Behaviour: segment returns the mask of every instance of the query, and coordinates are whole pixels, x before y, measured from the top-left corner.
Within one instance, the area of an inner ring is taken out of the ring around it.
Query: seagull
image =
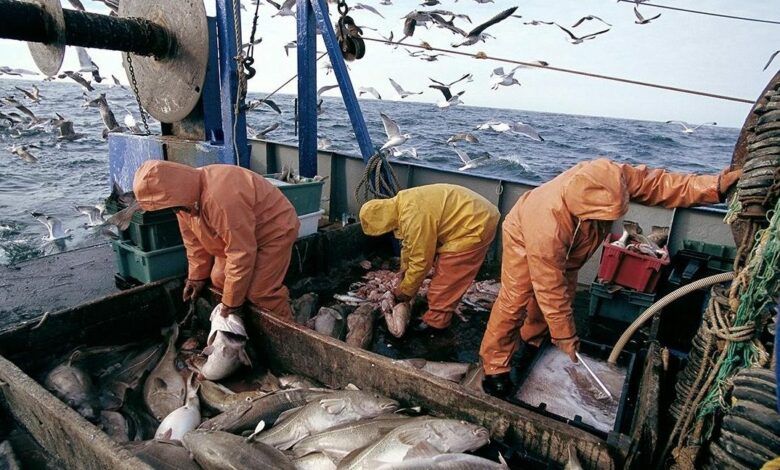
[[[330,139],[326,138],[322,137],[324,138],[318,138],[317,141],[317,148],[320,150],[325,150],[331,147],[332,146],[332,142]]]
[[[425,0],[419,5],[427,7],[434,6],[441,4],[442,3],[438,0]]]
[[[449,88],[455,84],[465,80],[467,82],[473,82],[473,76],[470,72],[462,76],[458,79],[449,83],[445,83],[441,81],[436,80],[429,77],[429,79],[437,85],[442,86]]]
[[[517,66],[505,73],[503,67],[495,68],[491,74],[491,77],[495,77],[492,81],[491,89],[496,90],[501,86],[507,86],[507,87],[517,84],[515,85],[521,86],[520,82],[514,77],[515,71],[523,66]]]
[[[455,15],[448,21],[443,18],[444,17],[437,13],[430,12],[430,16],[436,26],[445,29],[449,30],[454,33],[462,36],[466,36],[466,32],[463,30],[455,26],[454,23]]]
[[[682,126],[682,132],[686,134],[692,134],[696,130],[701,127],[707,125],[715,126],[718,124],[715,122],[709,122],[700,124],[695,126],[696,127],[691,127],[686,123],[682,121],[671,120],[665,122],[668,124],[678,124]]]
[[[75,210],[80,213],[85,215],[89,218],[86,226],[93,227],[101,225],[105,222],[103,215],[105,211],[105,205],[100,205],[90,206],[84,205],[82,206],[75,206]]]
[[[32,91],[26,90],[20,87],[14,87],[19,91],[23,93],[28,99],[35,103],[39,103],[42,97],[38,88],[34,83],[32,86]]]
[[[52,241],[71,237],[67,234],[72,230],[69,229],[63,230],[62,222],[57,218],[53,216],[49,216],[38,212],[32,212],[31,215],[48,229],[48,237],[42,237],[45,241]]]
[[[119,4],[119,0],[94,0],[96,1],[103,4],[110,9],[110,16],[115,16],[118,12]]]
[[[296,48],[297,48],[297,41],[294,40],[289,42],[283,46],[285,51],[286,56],[289,56],[289,49]]]
[[[280,16],[295,16],[295,11],[294,13],[293,8],[296,4],[296,0],[285,0],[281,5],[271,0],[265,0],[270,4],[275,7],[278,11],[271,17]]]
[[[141,134],[142,132],[140,128],[137,124],[137,122],[132,113],[126,106],[125,109],[126,113],[123,119],[123,122],[130,132],[134,134]]]
[[[534,26],[543,25],[552,25],[556,23],[552,22],[536,20],[532,20],[527,22],[523,22],[524,25],[530,25]]]
[[[461,90],[458,94],[453,95],[448,85],[440,84],[435,85],[429,85],[429,87],[441,91],[445,99],[436,103],[437,107],[441,109],[445,109],[456,106],[463,103],[459,98],[466,92]],[[465,76],[455,82],[462,80]]]
[[[32,124],[36,124],[42,121],[28,108],[24,105],[19,102],[13,97],[6,97],[1,100],[14,107],[31,120]]]
[[[513,123],[506,123],[498,121],[489,121],[477,127],[478,130],[493,130],[494,132],[505,133],[514,133],[524,135],[536,141],[545,141],[542,137],[534,128],[527,124],[521,122]]]
[[[598,35],[608,32],[610,28],[603,30],[590,34],[579,37],[575,35],[570,31],[562,26],[555,23],[559,28],[568,34],[570,38],[567,40],[572,44],[582,44],[585,40],[589,40],[594,39]]]
[[[400,129],[396,122],[383,113],[379,113],[383,122],[384,128],[388,139],[380,149],[382,151],[389,149],[393,147],[397,147],[404,144],[407,140],[411,138],[411,134],[401,134]]]
[[[635,4],[634,11],[635,15],[637,19],[634,23],[642,25],[647,24],[656,19],[660,17],[661,15],[660,13],[657,15],[653,17],[649,18],[644,18],[639,11],[636,5]]]
[[[246,128],[250,133],[252,138],[261,139],[265,138],[267,134],[275,130],[280,126],[280,122],[275,122],[260,131],[257,131],[251,128]]]
[[[372,95],[375,99],[380,100],[382,99],[380,94],[379,93],[375,88],[371,87],[360,87],[359,90],[359,96],[361,96],[364,94],[368,94]]]
[[[466,132],[467,133],[457,133],[450,137],[447,141],[448,144],[453,145],[460,141],[463,141],[471,143],[477,143],[479,142],[478,138],[474,135],[470,133]]]
[[[17,146],[15,145],[11,147],[10,152],[15,155],[16,155],[26,162],[29,163],[37,163],[38,159],[28,151],[28,148],[38,147],[32,146],[24,146],[26,145]]]
[[[83,87],[88,91],[92,92],[94,89],[89,81],[85,80],[78,72],[66,71],[61,74],[57,77],[61,79],[67,78],[65,77],[70,78],[77,83]]]
[[[122,130],[108,104],[105,93],[101,93],[99,97],[94,100],[99,108],[100,115],[107,132],[121,132]]]
[[[73,141],[78,139],[84,136],[84,134],[75,132],[73,122],[69,120],[63,120],[57,126],[59,133],[56,140],[62,140]]]
[[[13,68],[6,66],[0,66],[0,75],[4,74],[13,76],[32,75],[40,75],[36,72],[26,69],[20,68]]]
[[[514,13],[517,9],[517,7],[512,7],[501,12],[492,18],[476,27],[466,34],[463,42],[451,45],[454,47],[466,46],[475,44],[480,41],[485,41],[487,35],[484,32],[487,28],[504,20]]]
[[[247,110],[252,110],[260,108],[263,105],[265,105],[272,109],[275,112],[280,115],[282,114],[282,110],[273,100],[267,99],[261,99],[255,100],[249,102],[247,106]]]
[[[583,22],[592,20],[596,20],[606,25],[607,26],[611,27],[613,26],[597,16],[593,15],[587,15],[578,20],[575,24],[570,27],[575,28],[582,24]]]
[[[396,147],[392,147],[390,150],[392,157],[398,158],[403,156],[408,155],[412,158],[417,159],[419,158],[418,153],[416,147],[402,148]]]
[[[80,66],[78,72],[91,73],[95,82],[100,83],[102,80],[99,73],[99,69],[95,63],[91,58],[85,48],[81,47],[75,47],[77,53]]]
[[[424,61],[431,62],[438,61],[438,57],[442,56],[447,57],[448,57],[448,55],[443,53],[435,54],[431,54],[423,52],[423,53],[417,55],[416,57]]]
[[[115,75],[112,74],[111,77],[113,84],[112,86],[117,86],[121,88],[124,88],[124,86]]]
[[[780,50],[776,51],[770,56],[770,57],[763,69],[765,72],[770,65],[778,54],[780,54]]]
[[[389,78],[389,80],[394,89],[396,90],[402,100],[403,99],[412,95],[418,95],[422,94],[422,90],[421,92],[412,92],[404,90],[400,85],[391,78]]]
[[[384,6],[388,6],[393,5],[392,0],[381,0],[379,4]]]
[[[464,151],[460,149],[453,147],[453,150],[457,153],[464,165],[457,169],[460,171],[463,171],[474,168],[480,164],[488,160],[493,157],[489,153],[485,153],[485,154],[473,159]]]
[[[362,3],[355,3],[352,8],[356,10],[363,9],[364,9],[377,15],[381,17],[381,19],[385,17],[375,8],[369,5],[366,5]]]
[[[82,4],[80,0],[68,0],[68,2],[75,10],[82,11],[86,11],[84,5]]]

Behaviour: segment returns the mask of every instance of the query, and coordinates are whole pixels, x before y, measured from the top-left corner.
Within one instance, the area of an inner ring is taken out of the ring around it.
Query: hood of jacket
[[[589,162],[581,163],[575,167],[572,175],[564,188],[563,195],[563,200],[569,212],[580,220],[592,220],[613,221],[619,219],[628,211],[629,195],[623,175],[618,166],[605,159],[600,159]]]
[[[373,236],[378,236],[396,230],[399,224],[399,219],[397,199],[395,197],[387,199],[377,199],[366,202],[361,208],[359,215],[363,231],[366,235]]]
[[[165,161],[147,161],[140,166],[135,175],[133,189],[137,200],[143,209],[147,211],[158,210],[176,207],[195,208],[200,198],[201,188],[201,170],[189,166],[177,163]]]

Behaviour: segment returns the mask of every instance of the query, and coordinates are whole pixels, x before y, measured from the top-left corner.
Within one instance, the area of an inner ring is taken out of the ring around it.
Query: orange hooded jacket
[[[509,213],[504,222],[504,258],[502,262],[502,291],[493,309],[483,341],[482,352],[488,373],[493,373],[487,365],[497,356],[502,356],[498,362],[508,361],[507,356],[496,352],[507,348],[506,340],[516,334],[517,325],[508,319],[518,317],[518,311],[527,307],[531,296],[535,298],[554,339],[567,339],[576,335],[571,306],[577,272],[597,249],[608,231],[609,223],[595,223],[616,221],[627,212],[629,201],[672,208],[719,202],[719,177],[675,174],[658,169],[615,163],[605,158],[578,164],[552,180],[524,194]]]
[[[222,301],[226,306],[239,307],[246,300],[255,267],[258,248],[266,243],[297,232],[300,224],[293,206],[279,190],[261,176],[249,170],[231,165],[214,165],[198,168],[167,161],[147,161],[135,173],[134,193],[143,210],[157,210],[181,206],[189,211],[176,212],[188,258],[188,278],[195,280],[209,279],[215,257],[225,258],[225,278]]]

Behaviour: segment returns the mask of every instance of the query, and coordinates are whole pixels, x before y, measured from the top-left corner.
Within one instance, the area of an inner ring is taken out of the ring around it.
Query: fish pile
[[[500,281],[492,280],[487,280],[483,281],[474,281],[461,300],[461,304],[456,308],[460,310],[467,308],[474,311],[481,311],[483,312],[490,311],[498,295],[499,290],[501,286]]]
[[[626,249],[633,252],[660,259],[666,259],[669,255],[668,250],[665,248],[668,241],[669,233],[669,227],[652,226],[650,235],[644,235],[641,227],[638,223],[631,221],[623,221],[623,233],[620,238],[612,242],[611,245]]]
[[[125,345],[79,348],[50,370],[43,380],[46,387],[143,461],[158,469],[193,469],[254,468],[299,469],[449,468],[460,465],[464,468],[507,469],[505,461],[497,462],[468,454],[488,444],[489,432],[484,428],[464,421],[421,415],[419,408],[400,409],[398,401],[349,385],[343,389],[329,389],[305,377],[290,375],[277,377],[270,372],[248,367],[240,370],[220,364],[248,359],[245,331],[239,317],[224,317],[215,309],[210,319],[209,330],[190,330],[180,334],[178,323],[164,331],[166,340]],[[413,360],[403,363],[460,381],[469,366]],[[360,329],[359,318],[375,316],[376,310],[368,304],[357,307],[341,324],[353,324],[352,332]],[[342,313],[324,306],[314,318],[325,324]],[[198,346],[204,346],[203,354],[212,348],[204,364],[197,366]],[[223,355],[216,351],[220,346],[238,352]],[[240,347],[225,341],[224,337],[236,342]],[[212,373],[223,378],[209,380]],[[223,358],[209,366],[214,357]]]

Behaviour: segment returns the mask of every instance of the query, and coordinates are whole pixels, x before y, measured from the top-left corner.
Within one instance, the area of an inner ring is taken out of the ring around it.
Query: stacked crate
[[[310,181],[295,183],[288,183],[271,177],[271,174],[265,177],[280,190],[294,206],[300,222],[299,238],[311,235],[317,232],[319,220],[324,213],[320,206],[324,181]]]

